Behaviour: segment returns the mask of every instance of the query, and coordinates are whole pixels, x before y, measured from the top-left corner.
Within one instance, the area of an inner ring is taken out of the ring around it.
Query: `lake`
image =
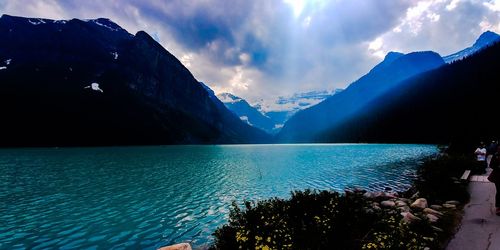
[[[358,144],[291,144],[287,145],[228,145],[83,148],[46,148],[0,149],[0,249],[30,248],[35,249],[54,248],[69,249],[82,248],[115,249],[129,248],[152,249],[174,243],[189,242],[196,247],[204,246],[212,242],[211,234],[217,227],[226,222],[231,202],[236,201],[264,199],[276,196],[287,198],[292,190],[314,189],[342,191],[347,187],[357,186],[372,190],[384,190],[387,186],[399,191],[410,186],[420,159],[438,153],[437,147],[430,145]]]

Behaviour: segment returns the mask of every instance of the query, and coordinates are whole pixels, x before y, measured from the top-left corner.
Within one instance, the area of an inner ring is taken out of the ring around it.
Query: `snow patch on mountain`
[[[88,89],[89,89],[89,88],[95,91],[97,91],[103,93],[103,92],[102,88],[101,90],[98,83],[93,83],[90,85],[83,88]]]
[[[42,19],[36,19],[34,20],[28,19],[28,22],[33,25],[45,24],[46,22]]]
[[[250,119],[246,116],[240,116],[239,118],[243,121],[252,126],[253,126],[249,120]]]
[[[242,101],[243,99],[240,98],[229,93],[222,93],[218,95],[217,96],[221,102],[226,103],[234,103]]]

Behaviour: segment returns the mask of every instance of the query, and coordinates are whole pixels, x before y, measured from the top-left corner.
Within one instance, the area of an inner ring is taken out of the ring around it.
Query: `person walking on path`
[[[475,151],[474,154],[476,155],[477,163],[477,172],[482,174],[486,172],[486,166],[487,168],[486,161],[486,157],[487,151],[483,142],[481,142],[479,146]]]

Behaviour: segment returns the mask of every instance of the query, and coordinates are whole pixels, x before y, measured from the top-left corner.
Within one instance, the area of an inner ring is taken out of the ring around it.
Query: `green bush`
[[[243,208],[234,203],[229,215],[229,222],[216,230],[214,234],[215,241],[211,249],[423,249],[427,247],[431,249],[440,249],[453,232],[459,220],[459,214],[451,210],[445,213],[437,223],[430,223],[423,214],[415,214],[421,218],[410,223],[403,220],[399,210],[395,209],[381,209],[373,205],[375,200],[364,197],[362,191],[348,192],[344,195],[330,191],[315,191],[308,190],[293,192],[290,199],[275,198],[257,202],[245,202]],[[414,190],[420,193],[419,197],[426,197],[431,204],[439,204],[434,202],[449,200],[467,201],[469,197],[464,185],[457,180],[465,169],[469,169],[471,161],[470,157],[462,157],[442,155],[438,158],[427,160],[418,171],[418,180],[415,181]]]
[[[292,193],[291,199],[286,200],[276,198],[255,203],[245,202],[245,211],[233,203],[233,207],[230,213],[229,224],[218,229],[215,233],[215,249],[323,249],[328,248],[351,249],[359,244],[359,239],[366,234],[371,227],[377,220],[380,215],[366,209],[369,205],[367,200],[363,198],[361,194],[353,194],[349,196],[341,196],[337,192],[323,191],[319,192],[308,190]]]
[[[414,183],[421,197],[426,197],[431,202],[439,203],[448,200],[457,200],[463,203],[469,200],[469,196],[467,189],[466,184],[460,181],[459,179],[466,169],[471,169],[475,164],[473,157],[463,156],[454,156],[444,155],[438,158],[428,160],[418,169],[418,178]]]

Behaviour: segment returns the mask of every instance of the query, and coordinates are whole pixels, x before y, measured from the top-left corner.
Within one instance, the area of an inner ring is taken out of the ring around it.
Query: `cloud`
[[[419,1],[415,6],[408,9],[405,16],[394,29],[385,33],[381,37],[385,42],[382,49],[387,51],[392,50],[408,53],[413,51],[432,50],[444,55],[451,54],[464,48],[472,45],[481,33],[487,30],[491,30],[495,32],[500,32],[500,17],[491,6],[496,4],[499,0],[489,1],[488,2],[473,0],[426,0],[424,1]]]
[[[150,34],[192,71],[196,78],[210,86],[217,92],[231,92],[250,101],[290,94],[302,91],[342,88],[370,70],[389,51],[409,52],[419,50],[434,50],[442,54],[450,54],[472,44],[479,34],[486,29],[500,32],[500,0],[481,1],[477,0],[329,0],[189,0],[149,1],[127,0],[88,0],[84,1],[70,0],[63,1],[49,0],[2,0],[0,4],[0,12],[15,15],[59,19],[108,17],[133,34],[142,29]]]

